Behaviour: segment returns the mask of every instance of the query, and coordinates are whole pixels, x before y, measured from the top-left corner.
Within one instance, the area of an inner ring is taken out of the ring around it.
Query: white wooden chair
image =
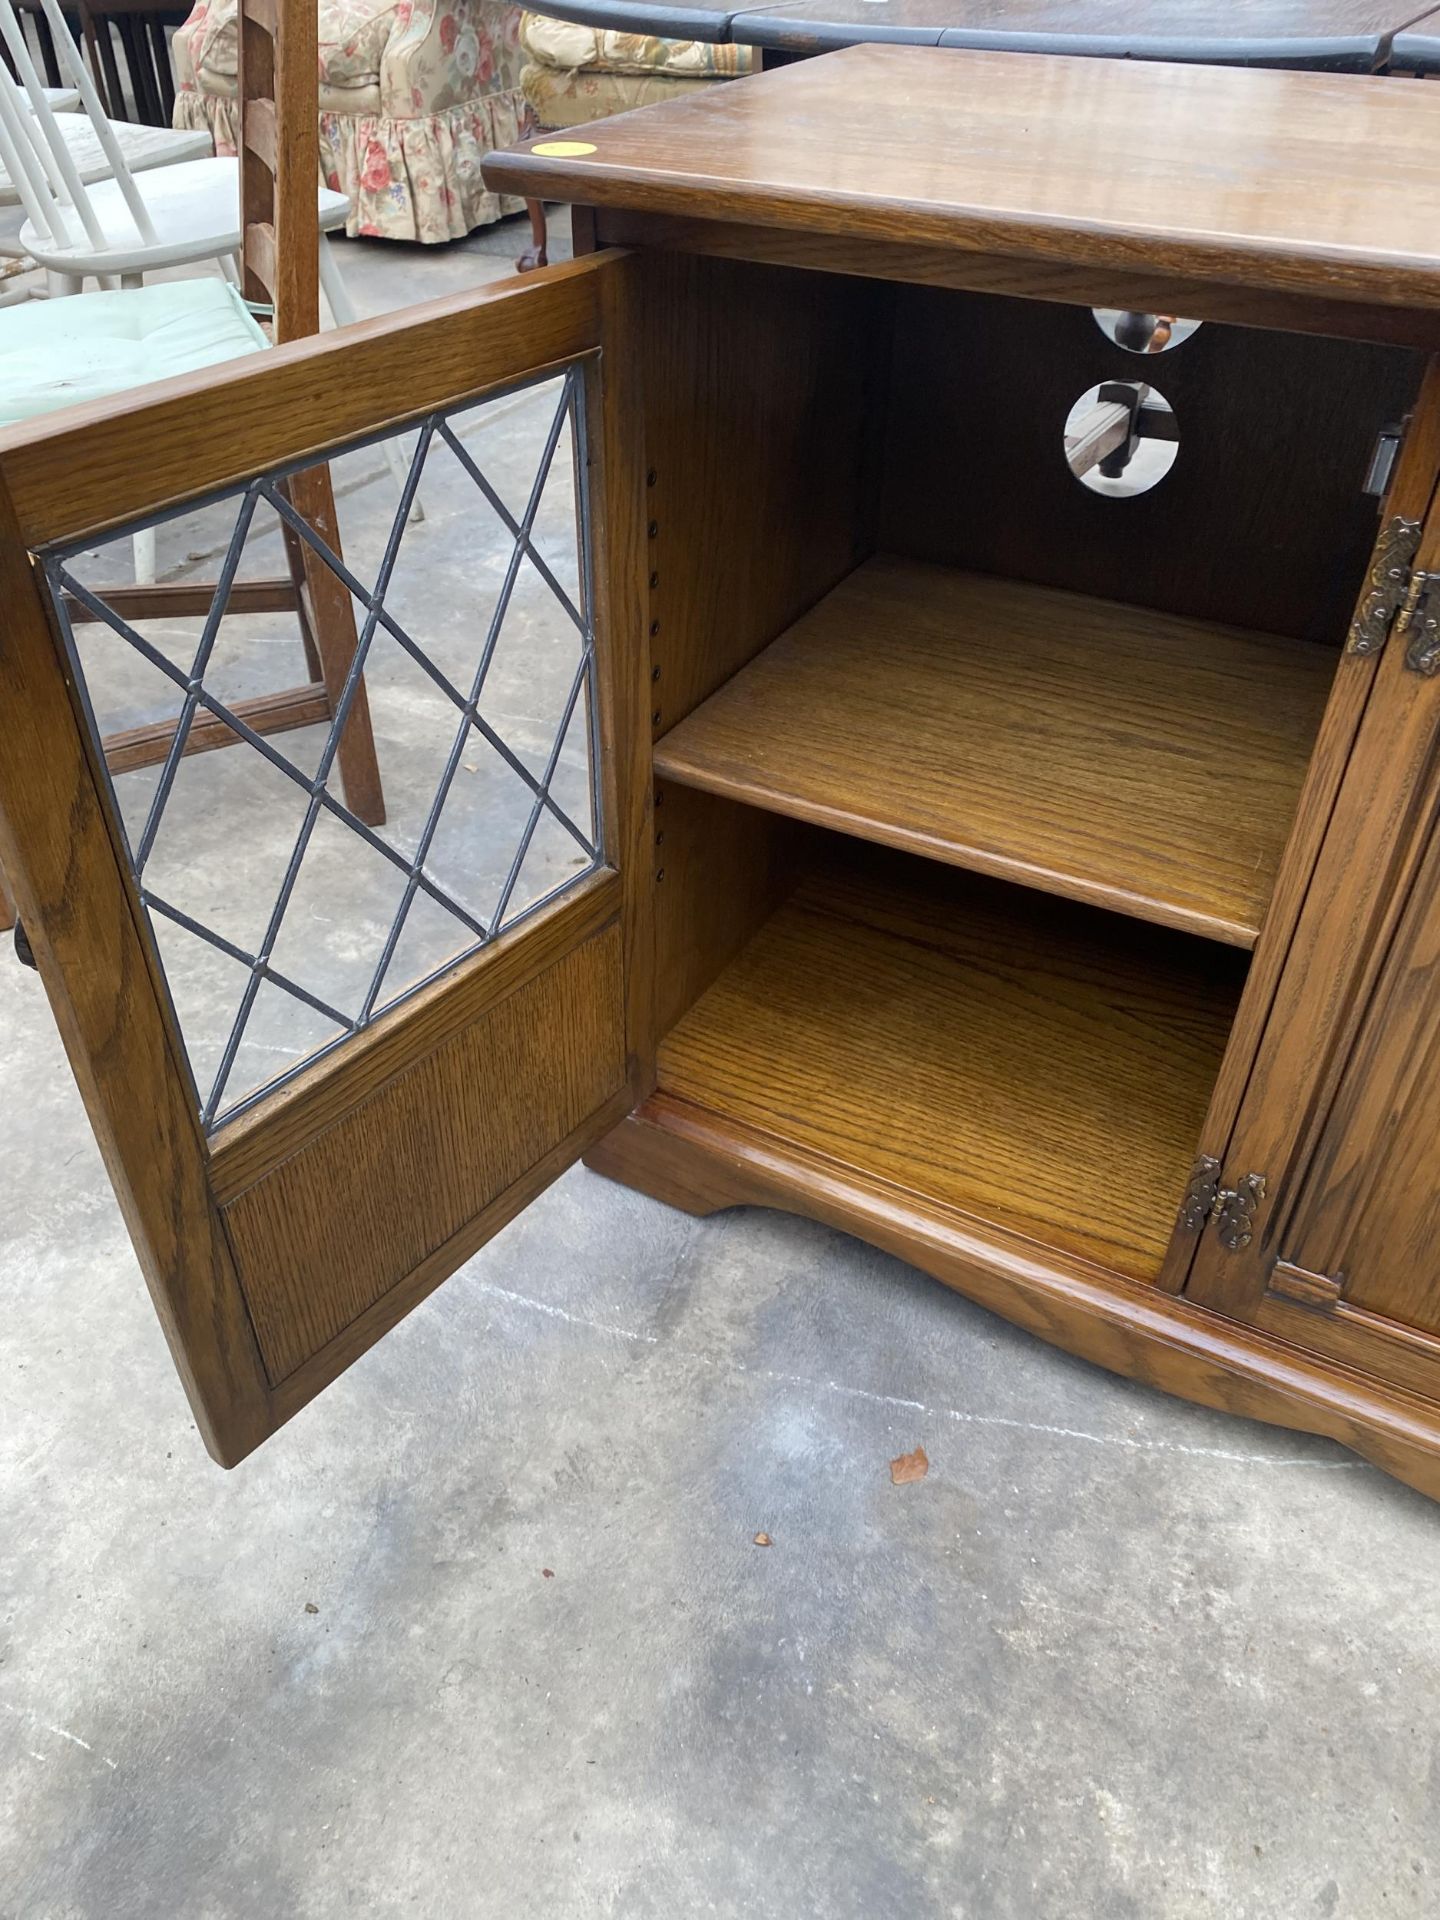
[[[160,167],[138,178],[127,160],[113,122],[106,117],[78,47],[67,32],[58,0],[41,0],[58,51],[80,95],[85,118],[110,167],[110,176],[96,185],[82,179],[60,121],[38,91],[27,89],[33,70],[10,0],[0,0],[0,19],[12,54],[11,27],[24,55],[25,91],[0,63],[0,161],[15,184],[27,214],[17,245],[44,269],[52,297],[79,293],[86,277],[94,276],[103,288],[138,288],[147,272],[212,260],[238,285],[243,233],[239,158],[195,158]],[[349,325],[357,316],[324,235],[344,224],[349,204],[345,196],[317,184],[319,283],[335,325]],[[136,536],[136,580],[147,584],[154,579],[153,535]],[[407,473],[400,447],[387,442],[385,452],[399,487]],[[422,520],[424,510],[416,499],[411,517]]]
[[[69,109],[83,106],[79,88],[53,89],[45,86],[35,65],[12,0],[0,0],[0,38],[13,62],[21,96],[19,104],[45,125],[43,153],[48,156],[58,142],[64,147],[82,184],[90,185],[108,178],[114,173],[110,153],[116,146],[132,173],[209,155],[213,148],[205,133],[135,125]],[[0,207],[21,202],[20,187],[7,168],[0,168]],[[50,174],[51,183],[64,201],[66,181],[58,169]]]
[[[191,158],[138,174],[129,162],[73,38],[67,33],[58,0],[41,0],[58,52],[80,96],[84,114],[108,164],[108,177],[95,184],[83,180],[57,116],[0,68],[0,122],[9,150],[0,154],[28,215],[17,240],[44,271],[53,294],[76,292],[88,275],[106,284],[138,285],[146,272],[213,259],[233,278],[241,244],[239,164],[235,158]],[[323,238],[320,250],[321,285],[336,323],[348,324],[356,315]],[[349,205],[345,196],[317,186],[320,234],[343,225]],[[0,18],[14,24],[12,0],[0,0]]]
[[[254,311],[270,311],[275,340],[289,341],[317,331],[322,240],[317,246],[317,205],[311,185],[318,174],[318,131],[314,112],[298,110],[316,71],[316,13],[302,0],[240,0],[253,53],[244,95],[254,140],[244,143],[243,292],[209,275],[0,313],[0,425],[85,399],[94,402],[160,378],[266,347]],[[371,827],[384,823],[385,804],[364,683],[347,691],[357,642],[354,601],[337,575],[289,525],[282,527],[287,577],[231,580],[225,614],[294,610],[309,676],[305,683],[244,699],[235,712],[263,735],[332,720],[340,698],[350,702],[336,757],[339,776],[349,810]],[[214,582],[146,582],[105,588],[106,605],[129,621],[203,616],[213,606]],[[342,547],[328,465],[322,463],[291,475],[282,485],[294,507],[337,555]],[[162,763],[175,746],[175,723],[163,720],[106,736],[101,743],[112,773]],[[222,726],[192,728],[183,745],[186,753],[227,747],[240,737]],[[14,917],[0,872],[0,929]],[[76,603],[69,617],[85,621],[86,610]]]

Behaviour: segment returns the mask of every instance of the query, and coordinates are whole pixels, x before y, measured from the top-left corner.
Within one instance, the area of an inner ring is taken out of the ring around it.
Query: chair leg
[[[142,586],[155,584],[157,564],[155,527],[139,529],[132,537],[132,546],[135,583]]]
[[[301,621],[308,659],[312,645],[333,707],[340,697],[355,653],[357,638],[352,599],[346,587],[304,541],[300,541],[300,589],[309,623]],[[337,757],[345,801],[360,821],[377,827],[385,821],[385,806],[363,676],[353,698]],[[287,485],[293,506],[337,555],[341,549],[329,467],[322,465],[292,476]]]
[[[542,200],[527,198],[526,207],[531,229],[531,243],[516,259],[516,270],[522,273],[548,265],[548,237],[546,209]]]
[[[338,327],[352,325],[358,317],[326,237],[322,234],[319,245],[320,283],[334,324]],[[382,451],[398,488],[403,492],[409,473],[409,460],[404,446],[393,436],[382,442]],[[421,524],[425,517],[422,504],[417,490],[408,518],[409,524]]]
[[[346,326],[354,323],[358,317],[326,236],[322,233],[319,244],[319,275],[321,288],[335,327]]]

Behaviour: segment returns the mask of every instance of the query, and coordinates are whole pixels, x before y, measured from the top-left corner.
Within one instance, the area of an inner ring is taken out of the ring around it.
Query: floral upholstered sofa
[[[327,182],[351,198],[348,233],[430,243],[446,242],[522,209],[524,202],[488,192],[479,171],[486,151],[514,144],[527,126],[527,109],[519,84],[520,9],[483,0],[319,0],[319,111],[321,156]],[[235,152],[237,77],[237,0],[199,0],[173,40],[177,85],[174,125],[209,130],[221,154]]]
[[[752,48],[734,45],[677,40],[563,22],[527,10],[519,34],[525,58],[519,82],[540,126],[550,131],[570,127],[666,99],[750,72],[758,62]]]

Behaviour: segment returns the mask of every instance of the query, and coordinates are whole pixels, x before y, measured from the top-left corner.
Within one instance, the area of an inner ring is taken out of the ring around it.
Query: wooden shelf
[[[667,1037],[660,1050],[659,1089],[871,1179],[878,1178],[976,1219],[1146,1281],[1158,1274],[1245,973],[1244,960],[1167,932],[876,850],[852,848],[834,869],[808,877]]]
[[[1248,948],[1261,926],[1333,674],[1336,655],[1317,646],[888,556],[869,560],[655,746],[660,776],[855,835]]]

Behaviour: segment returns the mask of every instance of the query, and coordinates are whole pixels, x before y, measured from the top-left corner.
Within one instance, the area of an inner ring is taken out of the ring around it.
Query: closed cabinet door
[[[1410,545],[1414,556],[1393,582],[1375,679],[1227,1146],[1211,1161],[1211,1204],[1185,1288],[1190,1298],[1417,1393],[1440,1398],[1440,516],[1432,505]]]
[[[601,256],[254,356],[0,436],[0,564],[6,613],[0,668],[0,859],[198,1424],[217,1460],[232,1465],[299,1409],[611,1126],[649,1088],[638,952],[646,888],[645,666],[630,557],[643,551],[643,471],[623,442],[634,407],[623,346],[631,260]],[[214,539],[174,587],[140,587],[128,570],[135,530],[160,522],[162,553]],[[402,488],[380,458],[387,438],[401,451]]]

